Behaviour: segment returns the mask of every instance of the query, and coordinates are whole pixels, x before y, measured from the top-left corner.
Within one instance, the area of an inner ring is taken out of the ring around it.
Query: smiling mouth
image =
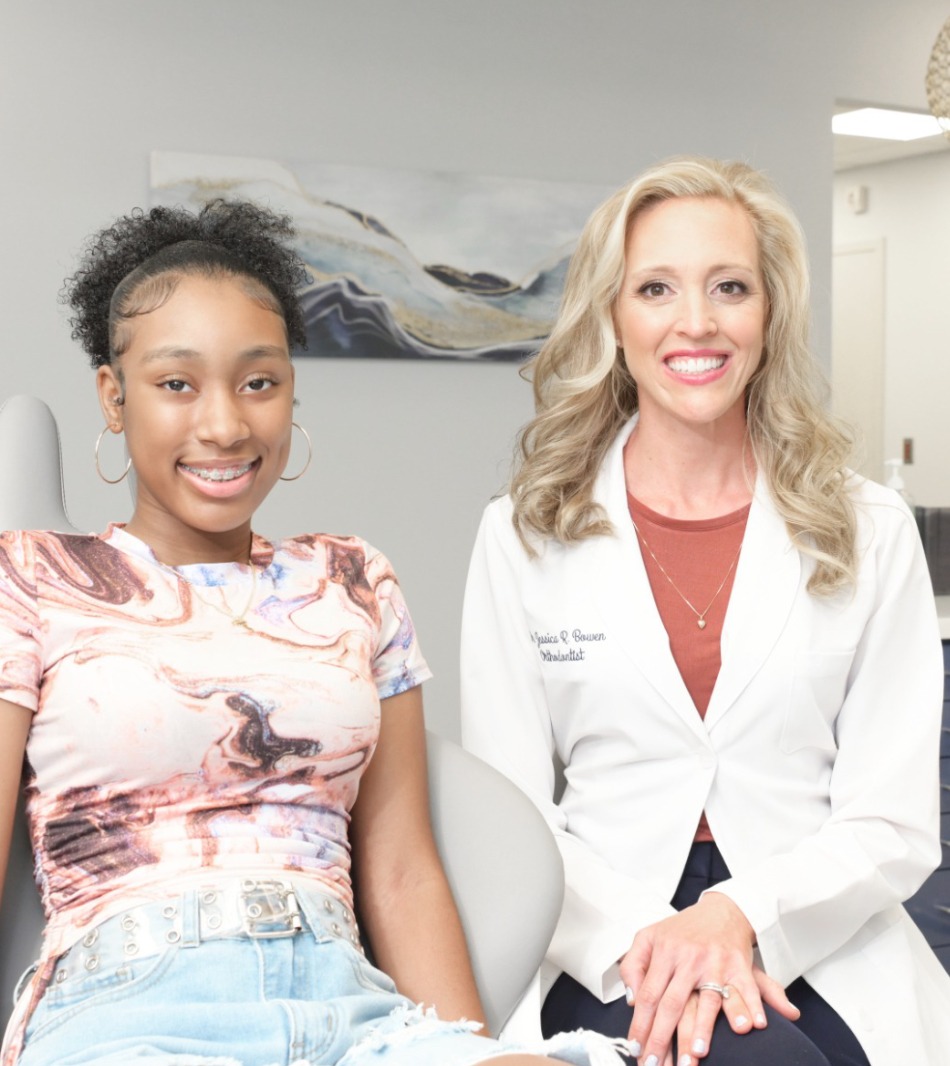
[[[715,356],[702,356],[698,357],[680,356],[674,356],[667,360],[667,366],[677,374],[699,374],[719,369],[726,363],[727,358],[724,354]]]
[[[210,482],[225,482],[232,481],[245,475],[257,465],[257,460],[248,463],[227,467],[206,468],[190,466],[184,463],[179,464],[183,470],[203,480]]]

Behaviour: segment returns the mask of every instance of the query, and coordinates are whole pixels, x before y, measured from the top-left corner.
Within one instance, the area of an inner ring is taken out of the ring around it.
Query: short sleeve
[[[391,697],[417,686],[432,676],[421,651],[412,620],[401,590],[388,558],[367,546],[366,576],[375,595],[379,611],[379,633],[372,667],[374,679],[380,699]]]
[[[30,534],[23,532],[5,532],[0,535],[0,698],[15,703],[35,712],[38,706],[40,684],[42,676],[42,633],[37,606],[34,545]]]

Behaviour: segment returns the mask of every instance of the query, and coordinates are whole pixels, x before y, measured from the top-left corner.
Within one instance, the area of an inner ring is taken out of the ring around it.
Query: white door
[[[831,389],[833,412],[857,429],[856,469],[875,481],[884,481],[884,390],[884,244],[882,240],[836,248],[833,256]]]

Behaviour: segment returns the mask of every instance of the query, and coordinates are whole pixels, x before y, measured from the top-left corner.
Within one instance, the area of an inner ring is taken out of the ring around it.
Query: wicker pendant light
[[[945,137],[950,138],[950,18],[944,24],[934,44],[928,65],[925,83],[929,108],[943,130]]]

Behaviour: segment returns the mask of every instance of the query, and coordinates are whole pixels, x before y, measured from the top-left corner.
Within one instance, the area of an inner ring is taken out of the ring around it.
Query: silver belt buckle
[[[242,881],[239,902],[244,931],[250,938],[265,939],[292,936],[303,929],[298,901],[290,884],[279,880],[247,880]]]

